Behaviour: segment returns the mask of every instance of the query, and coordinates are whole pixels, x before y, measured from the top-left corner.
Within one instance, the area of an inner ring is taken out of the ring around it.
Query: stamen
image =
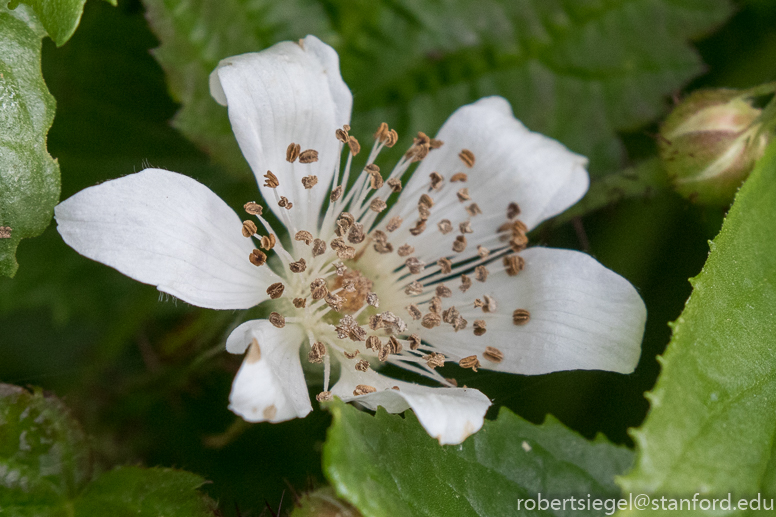
[[[472,285],[472,282],[468,275],[463,274],[460,276],[461,284],[458,289],[465,293]]]
[[[312,300],[318,300],[322,299],[328,294],[328,290],[325,279],[321,278],[317,278],[310,285]]]
[[[279,186],[279,180],[272,172],[268,170],[264,177],[266,181],[265,182],[264,186],[273,189]]]
[[[459,153],[459,157],[464,163],[467,167],[472,168],[475,163],[475,156],[469,149],[464,149]]]
[[[365,237],[364,225],[361,223],[354,223],[350,229],[348,233],[348,241],[353,244],[358,244],[364,241]]]
[[[442,310],[442,302],[440,296],[433,296],[429,302],[429,310],[434,313],[441,314]]]
[[[299,159],[300,163],[306,164],[316,162],[318,161],[318,151],[311,149],[307,149],[299,154]]]
[[[305,189],[310,189],[318,183],[318,177],[314,175],[309,175],[311,176],[307,176],[303,177],[301,181]]]
[[[474,327],[474,335],[477,336],[481,336],[485,334],[487,330],[486,327],[486,322],[483,320],[475,320],[473,325]],[[487,359],[487,355],[485,356]],[[487,354],[487,350],[486,353]]]
[[[436,352],[431,352],[431,353],[423,356],[422,359],[426,361],[429,368],[434,369],[437,367],[443,367],[446,359],[444,355]]]
[[[326,304],[333,310],[337,312],[341,311],[343,305],[345,301],[343,298],[334,293],[330,292],[325,295],[324,299]]]
[[[286,323],[285,318],[280,314],[276,312],[272,312],[269,317],[269,320],[272,325],[278,328],[283,328]]]
[[[462,252],[466,249],[467,241],[464,235],[458,235],[455,240],[452,246],[452,250],[458,253]]]
[[[370,292],[367,296],[366,301],[368,305],[376,308],[379,307],[379,299],[376,293],[372,292]]]
[[[458,363],[460,367],[465,368],[471,368],[475,372],[479,371],[477,370],[481,365],[478,359],[477,355],[472,355],[461,359]]]
[[[482,307],[483,312],[487,313],[491,313],[496,312],[497,308],[497,303],[492,297],[488,295],[483,295],[484,303]]]
[[[456,307],[452,306],[442,312],[442,318],[444,322],[449,324],[454,325],[459,318],[460,314]]]
[[[255,223],[249,220],[243,221],[242,231],[242,235],[247,238],[251,237],[257,233],[257,227]]]
[[[295,143],[291,143],[288,147],[286,153],[286,160],[291,163],[292,163],[298,158],[300,154],[301,146]]]
[[[464,221],[459,224],[459,229],[462,234],[471,233],[473,233],[473,228],[472,230],[470,221]]]
[[[422,233],[426,228],[426,221],[422,219],[419,219],[414,227],[410,229],[410,233],[414,236],[416,236]]]
[[[428,329],[431,329],[440,325],[442,320],[441,316],[434,312],[430,312],[423,316],[421,323],[422,326]]]
[[[447,298],[452,296],[452,290],[444,285],[445,284],[439,284],[436,288],[436,295],[443,298]]]
[[[403,349],[402,345],[399,340],[395,337],[391,335],[390,337],[389,335],[389,342],[388,346],[390,346],[392,354],[399,354],[401,353]]]
[[[439,190],[442,188],[444,180],[443,176],[437,172],[431,172],[430,177],[431,182],[430,184],[431,188],[435,190]]]
[[[458,172],[454,174],[453,175],[450,179],[451,182],[466,182],[468,178],[466,174],[462,172]]]
[[[244,207],[245,211],[249,214],[254,215],[261,215],[263,210],[263,209],[260,205],[255,202],[249,202],[244,205]]]
[[[358,384],[353,392],[353,396],[358,396],[375,392],[377,391],[375,387],[368,385]]]
[[[348,137],[349,137],[348,133],[350,126],[346,125],[347,129],[336,129],[335,132],[336,139],[343,143],[347,143]]]
[[[288,200],[285,196],[280,196],[280,200],[278,201],[278,205],[283,208],[289,210],[293,207],[293,203]]]
[[[444,235],[449,233],[453,231],[453,227],[451,223],[448,219],[442,219],[438,224],[438,228],[440,232]]]
[[[411,282],[405,289],[404,293],[410,296],[419,295],[423,293],[424,288],[422,284],[416,281]]]
[[[412,319],[415,320],[421,319],[422,315],[422,313],[418,307],[417,305],[413,304],[406,306],[405,308],[409,314]]]
[[[327,248],[326,242],[316,237],[313,242],[312,253],[313,257],[319,256],[326,252],[326,246]]]
[[[339,200],[342,195],[344,190],[342,185],[339,185],[333,189],[330,195],[330,200],[332,203],[337,201],[338,200]]]
[[[374,197],[369,205],[371,210],[377,213],[381,212],[387,208],[387,204],[382,200],[378,197]]]
[[[454,321],[453,326],[454,329],[456,333],[457,332],[466,328],[468,323],[467,320],[460,316]]]
[[[264,265],[267,259],[267,255],[258,249],[254,249],[249,256],[249,259],[252,264],[258,267]]]
[[[300,297],[298,298],[294,298],[293,303],[293,304],[297,309],[301,309],[306,307],[306,302],[307,302],[306,298],[302,298]]]
[[[509,276],[514,276],[524,269],[525,263],[524,259],[518,255],[508,255],[503,258],[503,262],[506,271]]]
[[[313,237],[310,232],[305,230],[300,230],[302,231],[298,231],[295,235],[295,240],[298,241],[302,241],[307,245],[311,245],[309,244],[313,241]]]
[[[530,314],[528,310],[524,309],[516,309],[513,313],[513,324],[519,326],[525,325],[529,322],[530,318]]]
[[[379,351],[382,345],[379,337],[372,335],[374,336],[370,336],[366,339],[366,343],[365,345],[366,349],[375,351]]]
[[[347,143],[350,149],[352,156],[356,156],[360,151],[361,147],[358,141],[355,137],[351,136],[348,137],[348,141]]]
[[[462,203],[471,199],[470,195],[468,191],[468,188],[465,187],[458,190],[456,195],[457,195],[458,200]]]
[[[490,250],[482,245],[478,245],[477,248],[478,254],[481,258],[485,258],[490,255]]]
[[[484,265],[480,265],[475,268],[475,279],[479,281],[480,282],[484,282],[486,281],[489,274],[489,272],[485,266]]]
[[[282,283],[278,282],[279,283],[274,283],[269,286],[266,291],[270,298],[271,299],[276,299],[282,296],[285,288]]]
[[[261,237],[260,242],[260,246],[265,249],[269,250],[273,249],[276,243],[276,238],[274,234],[269,234],[269,235]]]
[[[499,363],[504,359],[504,354],[500,350],[490,346],[487,346],[483,354],[483,358],[494,363]]]
[[[305,271],[306,269],[306,262],[304,258],[300,258],[297,262],[293,262],[289,264],[289,269],[294,273],[301,273]]]
[[[400,257],[405,257],[410,255],[415,251],[414,247],[408,244],[404,244],[398,248],[397,253]]]
[[[400,193],[402,190],[402,184],[400,179],[398,178],[391,178],[386,181],[386,183],[391,189],[393,193]]]
[[[482,214],[482,212],[477,203],[472,203],[471,205],[465,208],[468,214],[473,217],[477,215]]]
[[[333,395],[331,391],[323,391],[316,395],[316,399],[318,402],[322,402],[329,401],[333,400]]]
[[[386,230],[389,232],[393,232],[394,231],[400,227],[403,221],[403,219],[399,216],[393,216],[388,222],[386,226]]]
[[[413,334],[408,337],[408,340],[410,344],[410,349],[412,350],[416,350],[420,347],[421,341],[420,337],[416,334]]]
[[[368,361],[362,359],[357,362],[354,368],[358,371],[364,372],[368,371],[369,367],[370,366]]]
[[[420,274],[423,270],[425,266],[424,262],[415,257],[409,257],[405,262],[405,264],[410,271],[411,274]]]

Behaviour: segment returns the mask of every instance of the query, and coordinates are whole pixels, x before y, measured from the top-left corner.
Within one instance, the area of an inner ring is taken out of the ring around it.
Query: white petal
[[[267,267],[257,268],[249,262],[248,257],[254,247],[251,240],[242,236],[240,218],[220,198],[205,186],[186,176],[160,169],[148,169],[85,189],[58,205],[55,210],[58,230],[67,244],[83,255],[112,267],[135,280],[157,286],[159,290],[197,306],[218,309],[239,309],[252,307],[267,298],[266,287],[278,277]]]
[[[380,405],[393,414],[412,408],[421,424],[431,436],[435,438],[443,445],[460,443],[481,428],[486,411],[491,404],[490,400],[478,390],[470,388],[434,388],[395,380],[379,374],[371,369],[366,372],[357,372],[352,366],[343,364],[341,376],[337,383],[332,389],[332,393],[345,401],[355,401],[374,411]],[[359,383],[375,387],[377,391],[366,395],[354,396],[353,391]],[[392,389],[395,385],[399,390]]]
[[[312,409],[299,357],[299,348],[304,339],[304,332],[297,325],[288,325],[281,329],[275,327],[266,320],[252,320],[241,325],[232,332],[227,341],[227,350],[233,353],[242,353],[247,347],[248,351],[242,365],[236,376],[232,386],[229,409],[250,423],[263,421],[279,422],[307,415]]]
[[[431,330],[421,329],[423,339],[437,346],[442,353],[457,358],[477,354],[484,368],[520,374],[537,374],[574,369],[601,370],[630,373],[638,363],[647,310],[636,289],[626,280],[583,253],[567,250],[540,248],[530,248],[521,254],[525,260],[525,269],[513,278],[502,271],[491,274],[485,283],[476,282],[464,295],[456,289],[453,297],[445,300],[445,308],[455,304],[469,324],[468,328],[456,333],[446,324]],[[497,312],[489,314],[473,308],[472,301],[487,294],[497,301]],[[503,351],[504,359],[499,364],[484,360],[482,353],[488,345]],[[531,321],[522,326],[513,325],[512,314],[515,309],[528,309]],[[472,325],[475,319],[485,319],[487,332],[481,337],[473,336]]]
[[[279,179],[278,195],[286,196],[295,206],[287,214],[298,228],[311,230],[315,227],[323,201],[329,191],[328,186],[340,159],[339,146],[334,131],[350,121],[352,95],[340,76],[338,56],[334,50],[313,36],[309,36],[300,42],[281,42],[261,52],[226,58],[210,76],[211,93],[217,101],[228,104],[229,119],[241,149],[258,180],[262,193],[272,210],[280,214],[274,195],[264,184],[263,175],[270,169]],[[318,161],[310,164],[286,162],[286,149],[291,142],[300,144],[302,150],[313,149],[318,151]],[[320,182],[307,191],[301,184],[301,177],[315,174]]]
[[[529,130],[513,116],[509,103],[501,97],[488,97],[458,109],[443,125],[436,138],[445,142],[441,149],[433,150],[420,164],[405,188],[396,211],[410,221],[417,219],[416,206],[419,195],[427,190],[430,172],[440,172],[448,181],[455,172],[465,172],[469,179],[464,183],[446,181],[440,192],[429,192],[435,202],[426,232],[415,238],[407,236],[407,241],[416,248],[418,256],[425,260],[437,260],[441,250],[449,254],[457,232],[443,236],[435,228],[441,219],[449,219],[455,226],[469,219],[474,232],[466,236],[469,244],[464,256],[476,253],[476,245],[495,234],[496,230],[505,220],[508,203],[517,202],[521,211],[519,218],[531,229],[544,220],[562,212],[581,198],[590,186],[586,169],[587,159],[570,151],[557,141]],[[475,156],[474,167],[468,168],[458,156],[463,149],[469,149]],[[464,209],[474,201],[484,213],[471,218]],[[460,202],[454,192],[461,188],[468,188],[471,201]],[[404,234],[413,225],[405,223]]]

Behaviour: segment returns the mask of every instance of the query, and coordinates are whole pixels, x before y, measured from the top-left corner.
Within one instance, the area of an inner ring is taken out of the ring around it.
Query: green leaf
[[[651,410],[643,426],[631,433],[638,447],[638,458],[634,470],[618,481],[625,492],[687,496],[695,494],[723,496],[732,491],[734,501],[760,493],[765,497],[776,497],[776,459],[773,448],[776,435],[776,413],[773,408],[776,392],[776,246],[773,236],[773,222],[776,218],[776,144],[771,144],[749,179],[740,190],[719,234],[711,244],[711,253],[701,273],[691,280],[693,291],[681,316],[673,325],[673,336],[666,353],[660,360],[663,370],[655,388],[649,395]]]
[[[374,417],[337,400],[329,405],[334,418],[323,451],[324,470],[339,496],[351,503],[366,516],[427,515],[479,515],[483,516],[512,515],[518,510],[518,499],[542,497],[584,496],[615,497],[620,495],[613,478],[631,465],[632,455],[629,450],[612,445],[601,436],[591,442],[572,432],[550,416],[541,427],[531,424],[503,408],[496,421],[487,421],[481,430],[458,446],[440,446],[420,425],[412,412],[406,412],[404,417],[389,414],[380,407]]]
[[[16,386],[0,383],[0,514],[12,517],[46,517],[50,516],[89,517],[108,515],[115,517],[134,516],[199,517],[214,516],[216,507],[212,500],[200,494],[197,490],[205,481],[200,476],[187,472],[161,468],[120,467],[99,476],[92,482],[92,454],[80,426],[60,400],[37,389],[31,392]]]
[[[60,193],[59,166],[46,151],[46,136],[54,117],[55,101],[46,88],[40,69],[41,39],[44,33],[31,10],[23,5],[12,11],[0,6],[0,228],[0,275],[13,276],[19,267],[14,257],[20,239],[39,235],[49,224]]]
[[[412,0],[355,0],[345,4],[311,0],[285,2],[234,0],[145,0],[151,25],[162,43],[155,56],[166,71],[173,96],[183,104],[175,120],[176,127],[232,170],[242,171],[246,168],[231,134],[225,110],[210,99],[206,79],[220,59],[236,54],[259,50],[282,39],[296,39],[313,32],[340,51],[342,74],[355,95],[354,130],[359,137],[367,137],[382,120],[397,128],[408,146],[409,135],[421,129],[432,134],[457,107],[488,95],[502,95],[511,101],[516,115],[531,128],[561,140],[573,150],[589,156],[594,176],[621,169],[626,156],[617,132],[636,129],[663,114],[666,96],[676,91],[705,68],[689,41],[704,35],[732,13],[727,0],[634,0],[618,2],[563,2],[495,0],[473,3],[466,0],[419,2]]]
[[[86,0],[12,0],[6,4],[14,10],[21,2],[30,6],[50,37],[54,40],[57,46],[61,46],[68,41],[77,28],[81,18]],[[105,0],[115,6],[118,0]]]

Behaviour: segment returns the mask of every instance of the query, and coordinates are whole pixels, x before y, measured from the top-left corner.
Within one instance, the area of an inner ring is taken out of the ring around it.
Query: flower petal
[[[233,210],[208,188],[189,177],[161,169],[146,170],[85,189],[59,204],[55,209],[58,230],[65,242],[81,254],[110,266],[138,281],[157,286],[159,290],[197,306],[216,309],[239,309],[252,307],[267,298],[264,289],[278,277],[268,268],[255,268],[248,259],[254,245],[240,234],[242,223]]]
[[[470,220],[473,233],[467,236],[468,248],[460,258],[474,254],[479,243],[491,247],[486,241],[506,219],[507,206],[514,201],[520,208],[519,218],[530,230],[544,220],[562,212],[581,198],[590,186],[586,169],[587,159],[570,151],[559,142],[529,130],[513,116],[509,103],[501,97],[488,97],[458,109],[443,125],[436,138],[445,142],[440,149],[432,150],[420,164],[407,184],[394,213],[411,221],[416,218],[416,205],[420,194],[428,192],[436,202],[427,223],[428,229],[417,238],[407,236],[407,241],[414,246],[419,257],[424,260],[437,260],[440,249],[449,253],[457,232],[442,236],[435,228],[441,219],[449,219],[456,228],[460,222]],[[429,175],[438,171],[446,180],[440,192],[428,191]],[[458,155],[464,149],[471,151],[475,159],[473,167],[467,167]],[[484,213],[472,217],[464,209],[475,202]],[[462,202],[457,198],[456,190],[467,187],[470,200]],[[449,182],[456,172],[464,172],[468,177],[467,182]],[[413,225],[405,224],[404,233]]]
[[[305,417],[312,409],[299,357],[299,348],[304,339],[304,332],[297,325],[288,325],[281,329],[275,327],[266,320],[253,320],[242,324],[233,331],[227,340],[226,349],[233,353],[240,353],[247,348],[248,352],[234,380],[231,391],[229,409],[249,422],[259,422],[264,421],[279,422],[299,417]]]
[[[343,362],[340,379],[332,389],[332,393],[347,402],[352,401],[357,402],[372,410],[376,410],[377,406],[382,406],[390,413],[400,413],[411,407],[421,424],[431,436],[437,439],[441,445],[462,443],[468,436],[481,429],[486,411],[491,404],[490,400],[478,390],[470,388],[434,388],[395,380],[382,375],[370,369],[366,372],[359,372]],[[359,383],[377,388],[376,392],[354,397],[353,391]]]
[[[638,363],[647,310],[637,291],[627,280],[607,269],[590,256],[576,251],[544,248],[531,248],[520,254],[525,260],[525,269],[516,276],[510,278],[503,270],[491,274],[485,283],[476,282],[464,295],[456,289],[453,297],[446,299],[445,307],[455,305],[470,324],[466,330],[454,332],[449,324],[430,330],[420,329],[423,339],[439,348],[441,352],[456,359],[477,354],[484,368],[520,374],[537,374],[574,369],[605,370],[623,373],[631,373]],[[497,301],[496,313],[486,313],[474,308],[472,302],[486,294]],[[496,363],[483,358],[485,346],[492,346],[504,353],[503,361]],[[522,326],[513,324],[512,316],[514,309],[527,309],[531,320]],[[474,319],[486,321],[486,334],[478,337],[471,332]]]
[[[262,194],[276,215],[285,210],[277,206],[274,193],[264,186],[264,174],[270,169],[279,179],[278,194],[286,197],[295,205],[288,213],[297,228],[310,230],[316,227],[319,213],[340,158],[339,145],[334,131],[350,121],[352,95],[340,75],[338,56],[334,50],[312,35],[299,42],[281,42],[261,52],[241,55],[222,60],[210,77],[211,93],[217,101],[228,105],[231,124],[241,149],[258,180]],[[300,144],[302,150],[313,149],[318,152],[318,161],[310,164],[290,163],[286,160],[286,150],[290,143]],[[317,175],[319,184],[308,191],[302,186],[301,178],[310,175]]]

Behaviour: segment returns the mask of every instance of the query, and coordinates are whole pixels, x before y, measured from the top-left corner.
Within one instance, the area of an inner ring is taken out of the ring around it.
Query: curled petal
[[[197,306],[216,309],[242,309],[251,307],[266,299],[265,289],[277,276],[268,268],[255,268],[248,259],[254,245],[240,234],[242,223],[234,211],[207,187],[186,176],[160,169],[146,170],[85,189],[59,204],[55,209],[57,228],[66,243],[83,255],[112,267],[135,280],[157,286],[159,290]]]
[[[233,353],[241,353],[247,349],[243,363],[234,380],[229,398],[230,402],[229,409],[249,422],[259,422],[264,421],[279,422],[307,415],[312,409],[299,357],[299,348],[304,339],[304,332],[297,325],[288,325],[279,330],[266,320],[252,320],[241,325],[232,332],[227,341],[227,350]]]

